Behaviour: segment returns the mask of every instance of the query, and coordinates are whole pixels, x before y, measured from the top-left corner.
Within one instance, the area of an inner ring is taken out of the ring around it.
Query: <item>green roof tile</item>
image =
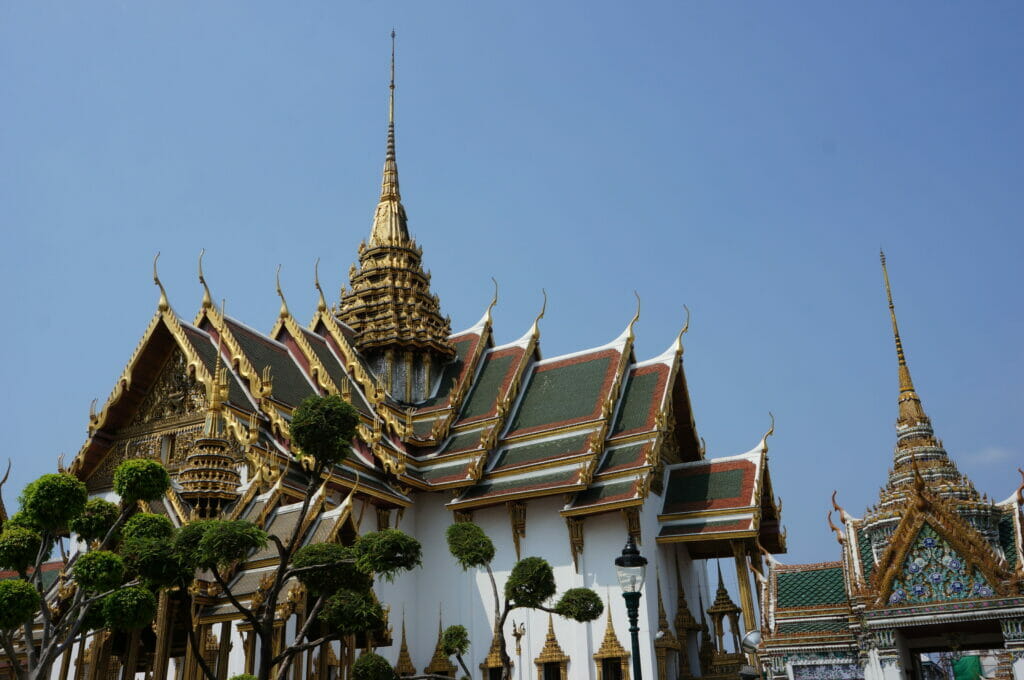
[[[612,363],[612,353],[603,353],[595,358],[543,366],[534,371],[524,391],[524,395],[511,424],[511,431],[535,428],[579,420],[590,416],[598,407]]]
[[[615,500],[620,496],[627,498],[634,495],[635,479],[630,479],[612,482],[599,486],[592,486],[577,494],[572,503],[572,507],[576,508],[599,504]]]
[[[1013,517],[1015,510],[1011,508],[1004,511],[999,521],[999,536],[1000,544],[1005,554],[1008,565],[1011,569],[1015,569],[1017,564],[1017,547],[1015,542],[1014,521]]]
[[[272,392],[273,398],[289,406],[296,406],[305,398],[315,393],[306,376],[287,350],[269,338],[256,333],[231,319],[224,319],[230,327],[230,334],[234,336],[242,350],[256,371],[262,372],[265,366],[270,366],[273,387]]]
[[[860,556],[861,565],[865,578],[870,577],[875,565],[874,562],[874,556],[870,540],[864,531],[857,530],[858,548]]]
[[[574,467],[569,469],[553,473],[531,475],[527,477],[514,480],[502,480],[488,481],[471,487],[460,500],[470,500],[493,495],[506,494],[529,490],[540,489],[547,487],[560,487],[573,482],[577,475],[579,469]]]
[[[475,341],[479,341],[479,336],[473,335],[461,338],[453,343],[456,355],[450,362],[443,367],[436,394],[417,405],[419,409],[428,409],[445,403],[458,378],[464,369],[467,356]]]
[[[842,567],[811,568],[797,571],[777,572],[777,603],[780,608],[791,607],[801,607],[844,604],[848,602]]]
[[[437,453],[444,453],[473,450],[478,447],[483,430],[475,430],[475,431],[459,433],[451,437]]]
[[[552,458],[583,454],[587,449],[587,443],[590,433],[578,435],[503,449],[493,469],[507,468],[511,466],[522,465]]]
[[[612,447],[608,449],[598,469],[598,473],[609,471],[622,467],[631,467],[640,465],[643,461],[643,454],[646,447],[650,445],[649,441],[624,446]]]
[[[624,392],[621,405],[612,431],[612,436],[627,431],[645,427],[650,419],[650,413],[656,396],[656,389],[661,375],[657,370],[637,375],[631,373]]]
[[[496,357],[489,353],[485,358],[479,375],[475,382],[462,410],[461,418],[468,419],[481,417],[490,413],[495,409],[500,389],[515,360],[519,357],[515,354],[507,354]]]
[[[776,634],[808,633],[821,632],[850,632],[849,625],[847,621],[806,621],[804,622],[780,623],[777,628]]]

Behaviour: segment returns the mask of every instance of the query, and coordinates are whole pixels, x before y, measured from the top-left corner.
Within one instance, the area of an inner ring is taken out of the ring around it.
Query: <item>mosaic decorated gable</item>
[[[929,525],[924,523],[905,558],[900,575],[894,580],[888,599],[890,605],[924,603],[992,597],[996,593],[978,569],[970,565],[950,546],[948,542]]]

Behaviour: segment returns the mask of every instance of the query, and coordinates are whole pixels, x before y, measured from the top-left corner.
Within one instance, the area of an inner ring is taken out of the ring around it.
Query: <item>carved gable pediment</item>
[[[956,550],[932,527],[926,522],[921,527],[906,555],[900,573],[893,579],[891,591],[887,600],[890,605],[912,604],[984,598],[992,597],[995,593],[994,585],[989,583],[981,571]]]
[[[205,388],[188,370],[185,355],[176,347],[168,358],[159,375],[140,405],[135,415],[126,429],[136,429],[165,420],[176,420],[189,415],[201,416],[206,406]]]

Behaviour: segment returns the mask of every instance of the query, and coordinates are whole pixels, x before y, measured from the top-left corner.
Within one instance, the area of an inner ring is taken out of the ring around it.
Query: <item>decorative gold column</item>
[[[745,633],[757,628],[752,589],[750,582],[750,572],[747,561],[747,547],[745,543],[740,541],[732,541],[731,545],[734,556],[740,595],[740,602],[742,613]],[[756,653],[750,653],[746,655],[749,663],[759,669],[758,659]]]

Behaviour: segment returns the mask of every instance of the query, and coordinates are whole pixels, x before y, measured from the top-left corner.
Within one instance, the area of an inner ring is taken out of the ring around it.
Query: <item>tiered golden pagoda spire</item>
[[[454,356],[454,349],[448,339],[451,332],[450,321],[441,316],[439,299],[430,292],[430,275],[422,269],[422,250],[409,235],[406,214],[400,195],[395,145],[395,87],[394,32],[392,32],[392,50],[387,141],[380,196],[375,212],[369,238],[359,246],[359,265],[350,269],[350,290],[343,288],[338,313],[339,319],[355,331],[354,346],[367,357],[388,391],[399,401],[415,402],[426,398],[442,364]]]

